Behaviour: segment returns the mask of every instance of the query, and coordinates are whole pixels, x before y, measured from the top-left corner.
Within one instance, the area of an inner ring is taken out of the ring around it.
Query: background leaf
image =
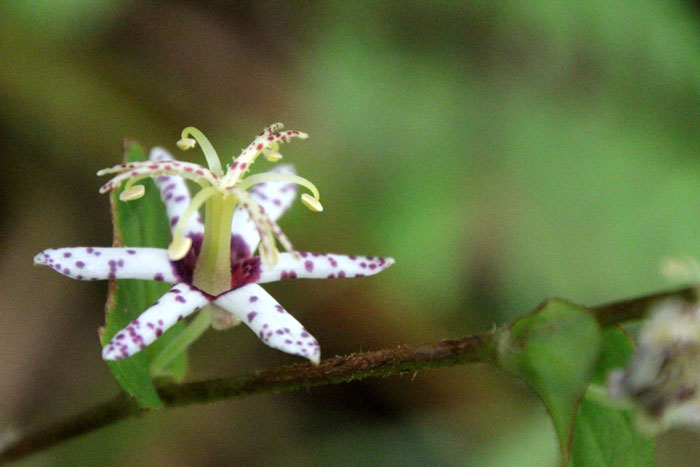
[[[620,465],[649,466],[654,465],[654,440],[642,435],[635,429],[633,411],[613,408],[600,403],[587,392],[580,405],[573,438],[572,459],[575,466]],[[634,350],[634,346],[629,337],[619,328],[607,329],[604,334],[601,354],[593,379],[594,383],[603,384],[610,370],[626,366]]]
[[[145,187],[145,195],[140,199],[126,203],[119,200],[120,189],[111,193],[110,202],[113,217],[114,233],[114,246],[135,246],[167,248],[169,239],[168,222],[157,188],[150,178],[141,182]],[[161,282],[133,280],[111,281],[106,309],[106,323],[101,334],[101,341],[103,346],[120,330],[144,311],[169,289],[169,285]],[[174,326],[145,350],[129,358],[119,361],[107,362],[110,369],[124,391],[135,397],[142,407],[156,408],[162,406],[148,369],[151,360],[165,346],[184,329],[184,321]],[[135,142],[125,141],[124,162],[147,160],[144,149]],[[177,380],[182,379],[187,371],[186,355],[183,353],[168,366],[167,373]]]
[[[601,335],[597,322],[587,310],[561,300],[549,300],[531,314],[515,321],[504,334],[499,361],[502,367],[526,379],[541,397],[551,416],[560,442],[561,454],[564,464],[569,459],[571,438],[579,402],[593,374],[601,346]]]

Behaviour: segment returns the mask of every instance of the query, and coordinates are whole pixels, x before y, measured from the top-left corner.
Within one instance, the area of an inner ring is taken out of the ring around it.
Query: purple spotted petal
[[[107,247],[103,248],[95,247],[78,247],[74,248],[47,249],[35,256],[34,264],[49,266],[62,274],[75,279],[84,280],[129,279],[155,280],[175,283],[177,280],[166,250],[154,248],[135,248],[123,247],[117,248]]]
[[[172,231],[179,220],[184,210],[189,204],[191,200],[189,191],[183,178],[172,175],[162,175],[154,178],[159,189],[161,197],[165,206],[168,219]],[[192,236],[203,235],[204,229],[199,213],[194,213],[189,219],[185,228],[185,235]],[[152,149],[149,159],[155,162],[169,160],[173,160],[173,158],[164,148],[156,147]]]
[[[291,206],[297,193],[297,185],[284,181],[273,181],[255,185],[249,192],[251,196],[265,211],[268,216],[274,221],[278,220]],[[255,226],[248,212],[240,205],[235,211],[232,224],[232,234],[240,237],[241,241],[247,245],[250,253],[254,252],[260,241],[260,237]],[[269,172],[295,174],[294,168],[290,163],[277,166]]]
[[[119,360],[133,355],[152,343],[164,332],[180,320],[205,306],[210,301],[209,297],[197,289],[186,284],[178,283],[159,300],[123,329],[117,333],[103,349],[102,355],[104,360]]]
[[[256,333],[263,343],[284,352],[304,357],[316,364],[320,361],[320,348],[318,343],[299,322],[283,309],[281,305],[261,287],[256,284],[249,284],[243,287],[224,293],[213,301],[216,305],[232,313]]]
[[[263,263],[261,267],[261,276],[257,283],[266,283],[285,279],[308,278],[317,278],[321,279],[330,278],[358,277],[376,274],[394,264],[393,258],[372,257],[364,256],[353,256],[323,253],[300,252],[298,259],[292,253],[280,253],[278,262],[274,267],[270,268]]]

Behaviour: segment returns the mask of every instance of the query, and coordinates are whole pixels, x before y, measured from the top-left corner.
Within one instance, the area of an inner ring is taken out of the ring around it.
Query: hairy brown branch
[[[688,287],[677,290],[657,293],[649,295],[598,306],[591,308],[593,312],[602,326],[609,326],[635,320],[644,318],[649,311],[655,305],[665,300],[670,299],[683,300],[689,302],[697,302],[699,298],[699,289],[695,287]]]
[[[174,407],[240,397],[270,391],[288,391],[300,388],[358,380],[373,376],[386,376],[433,367],[448,366],[471,362],[490,362],[495,355],[493,348],[493,332],[451,340],[446,340],[431,344],[408,346],[336,357],[322,361],[317,367],[307,364],[298,364],[248,375],[182,384],[165,385],[159,388],[159,394],[166,407]],[[14,460],[49,447],[60,442],[97,429],[129,417],[141,415],[147,411],[139,408],[135,401],[123,393],[114,399],[61,422],[25,436],[0,454],[0,463]]]
[[[290,391],[301,388],[345,382],[376,376],[387,376],[424,369],[478,362],[494,363],[496,355],[495,331],[424,345],[403,346],[395,348],[335,357],[323,361],[317,366],[298,364],[248,375],[182,384],[165,385],[159,388],[159,394],[167,408],[241,397],[266,392]],[[116,398],[68,419],[26,435],[0,453],[0,463],[18,459],[79,435],[87,433],[126,418],[141,415],[147,411],[138,407],[135,401],[121,393]],[[661,300],[671,298],[690,300],[697,300],[697,290],[691,287],[673,291],[659,293],[591,308],[601,324],[607,326],[642,318],[653,304]]]

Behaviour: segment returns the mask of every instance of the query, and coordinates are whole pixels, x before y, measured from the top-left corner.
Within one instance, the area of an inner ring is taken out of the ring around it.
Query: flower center
[[[248,246],[242,238],[238,235],[231,235],[230,259],[231,281],[227,290],[234,289],[247,284],[258,280],[261,273],[260,262],[260,257],[253,257]],[[193,284],[196,266],[201,249],[203,237],[199,234],[192,234],[192,243],[191,247],[185,256],[179,260],[172,263],[176,274],[179,280],[189,284]]]
[[[217,154],[212,145],[202,132],[193,127],[185,128],[177,145],[184,150],[193,148],[198,144],[202,149],[208,164],[208,169],[195,164],[177,161],[139,162],[120,165],[99,171],[98,175],[119,173],[99,190],[103,193],[128,181],[120,196],[121,201],[128,201],[140,198],[144,193],[144,186],[134,184],[147,177],[166,175],[178,175],[197,183],[201,188],[183,212],[173,231],[173,238],[168,250],[169,258],[175,262],[191,256],[193,239],[185,234],[188,221],[203,205],[205,222],[203,237],[197,251],[193,252],[196,262],[192,275],[192,284],[208,294],[217,295],[233,287],[231,248],[231,228],[234,211],[238,205],[247,211],[260,237],[259,253],[262,260],[270,266],[276,264],[279,252],[276,243],[277,239],[286,250],[294,252],[293,246],[276,223],[248,192],[253,186],[270,181],[285,181],[306,187],[312,194],[304,193],[301,197],[303,203],[313,211],[322,211],[317,188],[305,178],[286,173],[263,173],[243,178],[260,154],[273,163],[282,158],[279,149],[280,142],[288,142],[293,138],[305,139],[309,136],[299,131],[282,131],[283,125],[278,123],[268,127],[249,144],[224,172]],[[244,278],[237,278],[235,282],[240,282]]]

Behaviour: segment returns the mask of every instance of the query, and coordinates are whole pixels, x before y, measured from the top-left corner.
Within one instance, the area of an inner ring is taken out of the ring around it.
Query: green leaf
[[[501,367],[526,379],[541,397],[552,419],[560,443],[562,463],[566,464],[569,460],[572,434],[579,403],[593,375],[600,352],[602,336],[597,321],[588,310],[561,300],[549,300],[532,313],[516,321],[500,335],[498,363]]]
[[[145,194],[141,199],[124,203],[117,198],[121,189],[111,193],[110,200],[114,230],[113,246],[143,246],[167,248],[169,240],[168,220],[156,186],[151,179],[146,179],[141,182],[145,187]],[[160,282],[131,280],[110,281],[109,291],[106,308],[106,322],[101,331],[101,341],[104,346],[115,334],[149,307],[169,289],[169,285]],[[148,368],[151,360],[178,334],[184,330],[184,321],[174,326],[150,346],[133,356],[123,360],[107,362],[110,369],[124,391],[136,398],[140,406],[146,408],[156,408],[162,406]],[[129,162],[146,160],[146,154],[141,146],[131,141],[125,141],[125,149],[124,162]],[[166,370],[176,380],[183,379],[188,367],[185,353],[173,360]]]
[[[572,454],[573,463],[578,467],[587,466],[616,465],[653,466],[654,448],[653,439],[643,436],[635,428],[633,411],[611,407],[595,395],[595,391],[588,391],[580,406],[573,439]],[[610,370],[626,366],[634,350],[633,344],[627,335],[619,328],[611,328],[604,332],[601,356],[595,371],[594,382],[603,385]]]

